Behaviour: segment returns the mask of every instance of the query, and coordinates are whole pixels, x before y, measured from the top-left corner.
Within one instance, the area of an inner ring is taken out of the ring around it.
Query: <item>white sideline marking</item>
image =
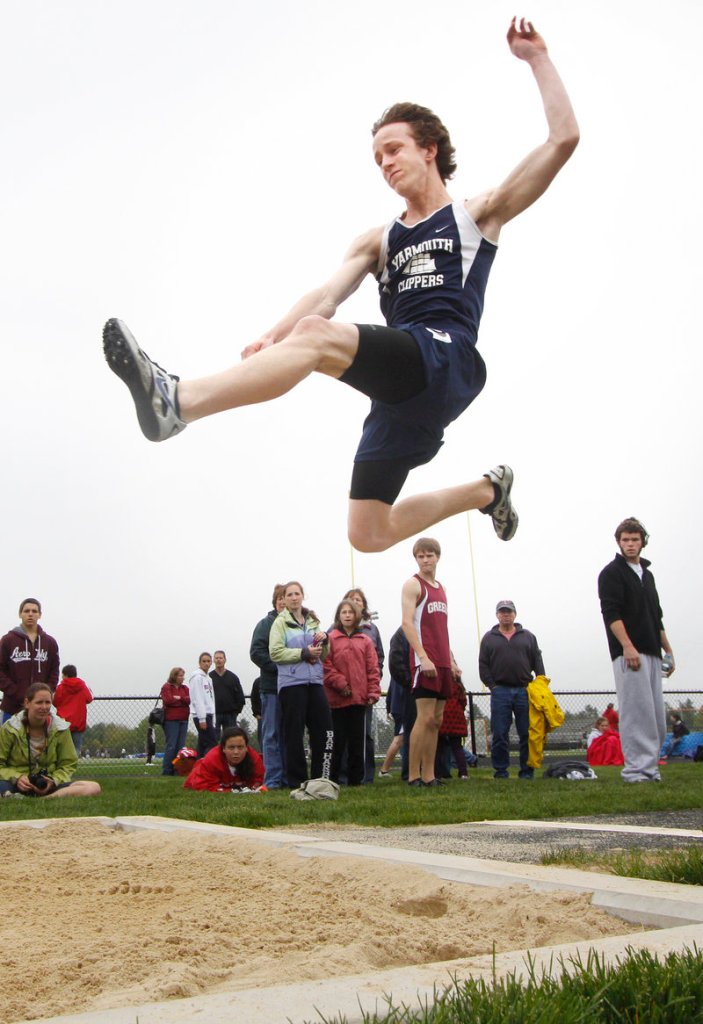
[[[548,830],[564,830],[605,832],[650,835],[686,838],[703,839],[703,828],[698,830],[671,828],[649,827],[633,825],[617,824],[574,823],[561,821],[509,820],[484,820],[462,823],[468,826],[488,826],[519,829]]]

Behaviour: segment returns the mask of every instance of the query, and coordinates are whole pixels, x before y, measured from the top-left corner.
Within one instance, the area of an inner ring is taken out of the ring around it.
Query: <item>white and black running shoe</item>
[[[109,319],[103,330],[103,346],[105,357],[111,369],[128,386],[135,405],[139,424],[143,433],[148,440],[156,442],[170,438],[185,429],[186,424],[179,415],[176,392],[179,377],[168,373],[144,353],[125,324],[118,319]]]
[[[508,465],[498,465],[483,475],[493,483],[497,495],[491,504],[480,510],[484,514],[490,515],[492,520],[494,529],[499,539],[506,541],[511,540],[518,528],[519,517],[511,502],[510,493],[513,482],[513,471]]]

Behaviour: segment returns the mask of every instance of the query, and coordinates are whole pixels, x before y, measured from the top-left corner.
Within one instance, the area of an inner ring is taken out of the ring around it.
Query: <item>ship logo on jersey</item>
[[[450,238],[430,238],[420,243],[404,247],[393,257],[390,263],[392,271],[397,272],[403,267],[403,273],[423,273],[425,270],[411,268],[422,264],[417,263],[424,257],[431,259],[428,254],[433,251],[444,251],[450,253],[454,253],[454,241]]]
[[[412,257],[412,258],[404,267],[402,273],[405,275],[409,275],[433,273],[436,269],[435,261],[432,257],[425,253],[421,253]]]

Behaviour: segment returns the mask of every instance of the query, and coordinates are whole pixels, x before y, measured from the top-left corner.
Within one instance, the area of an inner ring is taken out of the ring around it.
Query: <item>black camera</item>
[[[50,779],[46,770],[41,770],[37,772],[29,775],[28,778],[29,782],[38,790],[43,790],[47,788],[50,782]]]

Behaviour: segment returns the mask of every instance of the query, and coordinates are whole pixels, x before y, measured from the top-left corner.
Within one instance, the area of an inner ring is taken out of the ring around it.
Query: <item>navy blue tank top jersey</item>
[[[462,326],[475,342],[483,309],[485,289],[497,246],[484,238],[462,203],[453,203],[440,209],[421,222],[408,227],[398,218],[386,228],[383,238],[377,276],[382,311],[388,325],[396,327],[419,324],[440,329],[453,326]]]
[[[357,462],[402,458],[415,467],[430,461],[442,445],[444,429],[461,414],[481,391],[486,381],[485,365],[475,346],[483,308],[485,287],[498,246],[484,238],[462,203],[451,203],[409,228],[399,218],[385,229],[377,273],[382,310],[389,326],[406,331],[415,338],[421,353],[428,385],[414,397],[395,404],[373,401],[355,458]]]

